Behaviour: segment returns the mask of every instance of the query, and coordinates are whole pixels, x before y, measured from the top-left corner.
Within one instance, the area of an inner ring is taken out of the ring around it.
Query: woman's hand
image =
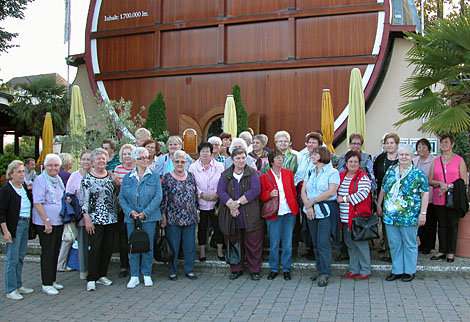
[[[272,197],[270,198],[278,196],[279,194],[277,189],[273,189],[270,193],[270,197]]]
[[[162,216],[162,220],[160,222],[160,226],[161,228],[165,228],[167,224],[166,217],[163,213]]]
[[[45,221],[45,226],[44,233],[49,234],[53,233],[52,232],[52,226],[50,222],[49,221]]]
[[[144,213],[142,212],[138,214],[139,221],[140,220],[142,221],[145,220],[146,217]]]
[[[11,245],[12,241],[12,238],[11,233],[7,230],[3,232],[4,236],[4,240],[6,243],[10,243]]]
[[[139,213],[137,211],[133,210],[132,210],[130,214],[130,216],[134,219],[136,219],[139,215]]]
[[[426,222],[426,215],[424,214],[420,214],[418,218],[418,226],[424,226]]]
[[[236,210],[231,210],[231,213],[232,217],[236,218],[236,217],[240,216],[238,215],[240,214],[238,209],[234,209]]]
[[[447,184],[443,182],[440,182],[439,185],[439,190],[438,192],[439,196],[440,196],[447,192],[448,188],[449,189]]]
[[[343,196],[340,196],[338,195],[336,200],[338,204],[339,203],[344,203]]]
[[[315,208],[311,207],[307,209],[307,212],[306,217],[310,220],[314,220],[315,218],[314,209]]]
[[[84,214],[84,216],[85,228],[88,234],[93,235],[95,231],[95,228],[93,223],[91,219],[88,214]]]
[[[377,212],[378,217],[382,217],[383,215],[383,210],[381,205],[379,204],[377,204],[376,208],[378,209],[376,210]]]
[[[226,204],[228,208],[232,211],[238,210],[239,206],[239,204],[235,201],[230,199]]]

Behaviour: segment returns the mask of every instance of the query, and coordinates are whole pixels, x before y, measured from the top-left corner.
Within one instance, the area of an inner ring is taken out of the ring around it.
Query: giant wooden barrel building
[[[169,131],[173,134],[181,134],[188,126],[195,129],[202,140],[220,124],[225,100],[235,83],[241,87],[243,103],[249,115],[249,124],[255,132],[266,133],[271,139],[275,132],[282,129],[290,132],[296,147],[302,148],[304,136],[307,132],[320,128],[321,100],[322,89],[329,88],[332,94],[335,120],[335,138],[344,132],[347,116],[348,87],[350,71],[355,67],[361,69],[367,103],[372,99],[378,87],[388,54],[391,35],[402,30],[416,30],[414,23],[393,24],[398,8],[409,1],[345,0],[91,0],[87,27],[85,60],[91,87],[112,99],[123,98],[134,101],[134,114],[143,105],[147,106],[160,90],[166,101]]]

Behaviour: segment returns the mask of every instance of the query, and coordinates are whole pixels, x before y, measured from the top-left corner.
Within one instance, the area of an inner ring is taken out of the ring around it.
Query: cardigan
[[[294,183],[294,179],[293,172],[288,169],[281,168],[281,176],[285,194],[287,203],[293,215],[298,215],[299,207],[296,200],[297,196],[297,192]],[[275,189],[279,190],[277,186],[277,182],[273,176],[272,171],[269,171],[260,177],[261,183],[261,188],[260,201],[267,202],[270,198],[270,192]],[[277,219],[277,215],[268,220],[273,220]],[[268,175],[269,175],[273,183],[270,182]]]
[[[21,196],[19,196],[11,185],[12,184],[6,183],[0,190],[0,223],[6,222],[7,227],[13,239],[16,237],[16,231],[18,223],[19,218],[19,214],[21,207]],[[33,202],[31,193],[28,190],[25,184],[23,182],[23,188],[26,190],[28,198],[31,203],[31,209],[33,209]]]

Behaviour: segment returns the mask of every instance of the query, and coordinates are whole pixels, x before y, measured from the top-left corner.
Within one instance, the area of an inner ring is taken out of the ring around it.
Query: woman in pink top
[[[448,134],[441,136],[440,143],[442,154],[440,158],[435,159],[431,167],[429,178],[429,183],[433,187],[433,200],[432,202],[435,206],[437,214],[438,222],[439,251],[436,255],[431,257],[431,260],[447,259],[448,262],[453,262],[456,247],[458,227],[460,216],[456,210],[445,206],[445,196],[448,189],[454,189],[453,182],[460,178],[467,184],[467,168],[463,159],[452,151],[455,143],[454,135]]]
[[[213,148],[211,143],[203,142],[198,147],[199,159],[189,167],[189,172],[195,176],[198,193],[198,200],[200,215],[200,220],[198,226],[198,242],[200,246],[200,261],[206,261],[206,256],[205,249],[207,242],[207,232],[209,219],[214,230],[214,236],[217,246],[217,253],[220,260],[224,259],[222,247],[223,247],[223,236],[219,228],[218,222],[218,218],[215,214],[215,205],[218,200],[217,189],[218,182],[221,174],[224,170],[223,164],[215,160],[212,156]]]

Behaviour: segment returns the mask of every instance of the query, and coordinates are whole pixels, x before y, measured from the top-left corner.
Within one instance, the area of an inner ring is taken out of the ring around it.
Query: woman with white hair
[[[239,138],[240,138],[244,139],[247,145],[247,153],[249,153],[253,151],[253,149],[252,142],[253,138],[250,132],[246,131],[239,133]]]
[[[5,243],[6,260],[4,274],[5,289],[7,298],[15,300],[20,300],[24,298],[21,294],[33,293],[33,289],[24,287],[22,283],[22,276],[23,260],[25,256],[27,247],[32,205],[32,198],[24,182],[25,174],[25,168],[23,162],[14,159],[7,167],[6,176],[9,182],[0,189],[0,221]]]
[[[182,150],[183,146],[183,140],[178,136],[170,136],[166,144],[168,151],[165,155],[161,156],[157,161],[155,165],[155,171],[161,178],[165,174],[170,172],[175,169],[173,158],[174,160],[174,153],[179,150]],[[193,163],[193,159],[188,155],[186,153],[186,158],[187,162],[186,164],[185,171],[189,170],[189,165]]]
[[[291,142],[291,138],[290,134],[286,131],[279,131],[274,134],[274,139],[276,147],[284,156],[284,162],[282,168],[291,170],[295,176],[297,170],[298,164],[298,158],[296,154],[292,152],[290,148]],[[269,170],[269,163],[264,168],[264,174]]]
[[[62,180],[65,187],[67,184],[67,182],[71,174],[71,173],[68,171],[72,169],[74,160],[72,155],[68,153],[60,153],[59,156],[61,158],[62,164],[60,170],[58,174],[59,176]]]
[[[40,240],[41,250],[41,265],[42,291],[49,295],[57,295],[63,287],[61,284],[56,283],[57,264],[64,226],[62,218],[60,214],[62,206],[62,200],[65,189],[63,182],[58,175],[62,162],[60,158],[57,154],[47,154],[44,161],[45,169],[33,182],[33,203],[34,207],[32,211],[33,219],[33,223]]]
[[[146,232],[149,237],[150,245],[149,251],[144,253],[130,253],[129,260],[131,277],[126,288],[134,288],[140,283],[139,278],[140,273],[143,275],[144,285],[148,287],[152,286],[153,282],[151,277],[153,260],[153,252],[154,238],[157,221],[161,220],[160,204],[162,199],[162,191],[159,176],[149,168],[150,163],[148,150],[143,147],[139,147],[132,151],[132,160],[136,163],[136,167],[124,177],[119,195],[119,199],[124,215],[124,221],[127,227],[128,237],[133,232],[137,219],[141,221],[142,225],[142,230]]]
[[[428,181],[423,171],[412,164],[413,150],[410,145],[402,145],[398,150],[398,164],[389,167],[383,178],[381,189],[378,197],[377,210],[377,214],[383,217],[383,221],[385,225],[392,259],[392,273],[386,277],[386,281],[392,281],[401,278],[403,282],[411,282],[415,277],[418,252],[418,247],[416,239],[418,226],[423,226],[426,221],[426,213],[429,195],[429,188]]]
[[[247,149],[247,145],[245,140],[241,138],[235,138],[231,143],[229,150],[230,155],[235,149],[239,148],[244,149],[246,153],[248,154]],[[246,162],[247,165],[252,168],[256,170],[258,170],[256,166],[256,159],[248,155],[247,154]],[[232,158],[227,158],[224,163],[225,169],[227,169],[231,167],[233,163]]]
[[[106,161],[108,157],[107,151],[101,148],[94,149],[90,155],[92,166],[91,171],[84,176],[81,182],[79,199],[85,223],[85,228],[88,233],[88,242],[89,246],[88,255],[88,262],[87,291],[96,291],[96,283],[108,286],[112,284],[112,281],[106,277],[112,253],[112,248],[115,225],[118,222],[116,200],[116,194],[117,188],[116,183],[111,175],[106,169]]]
[[[213,149],[212,154],[212,159],[213,157],[216,161],[221,163],[224,164],[226,157],[220,154],[222,145],[222,141],[219,137],[215,136],[213,136],[208,139],[208,142],[212,144]]]

